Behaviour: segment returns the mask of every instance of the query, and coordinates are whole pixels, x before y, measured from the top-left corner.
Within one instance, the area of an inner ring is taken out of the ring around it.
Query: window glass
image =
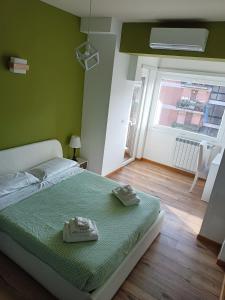
[[[225,107],[225,87],[206,84],[176,80],[169,80],[163,79],[161,82],[157,105],[158,107],[158,117],[156,123],[164,126],[181,129],[189,131],[204,134],[216,138],[220,127]]]

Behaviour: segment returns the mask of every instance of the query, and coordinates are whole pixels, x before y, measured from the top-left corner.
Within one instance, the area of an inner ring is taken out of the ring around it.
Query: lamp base
[[[76,154],[76,148],[74,148],[74,150],[72,160],[77,161]]]

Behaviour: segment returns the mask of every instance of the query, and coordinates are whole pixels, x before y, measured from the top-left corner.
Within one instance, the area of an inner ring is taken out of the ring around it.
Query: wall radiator
[[[173,164],[176,168],[182,169],[191,172],[195,172],[197,168],[197,164],[199,149],[199,142],[181,137],[177,137],[176,139],[174,151]]]

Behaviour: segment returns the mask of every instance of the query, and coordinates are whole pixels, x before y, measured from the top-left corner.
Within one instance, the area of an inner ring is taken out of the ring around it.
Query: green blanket
[[[124,207],[117,198],[111,194],[111,190],[119,185],[118,183],[86,171],[61,182],[52,187],[37,193],[17,203],[6,208],[0,212],[0,230],[8,234],[24,248],[36,256],[56,271],[64,278],[81,290],[87,291],[91,291],[101,286],[112,273],[118,267],[129,252],[137,242],[154,222],[159,214],[160,206],[158,199],[140,192],[138,193],[141,199],[140,206]],[[63,242],[62,237],[62,230],[64,222],[74,216],[80,216],[87,217],[96,221],[100,236],[98,241],[84,242],[69,244]]]

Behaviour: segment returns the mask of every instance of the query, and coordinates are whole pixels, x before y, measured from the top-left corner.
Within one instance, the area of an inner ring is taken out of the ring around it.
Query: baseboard
[[[219,249],[217,250],[219,251],[222,245],[222,244],[212,240],[206,237],[199,234],[197,236],[197,240],[199,240],[199,241],[204,243],[209,246],[212,246]]]
[[[154,164],[174,172],[188,176],[192,178],[194,178],[195,174],[191,173],[190,172],[178,169],[171,166],[168,166],[154,161],[144,158],[137,158],[135,159],[139,161],[143,161],[150,162],[152,164]]]
[[[113,175],[115,173],[119,171],[123,168],[123,167],[124,166],[120,167],[113,171],[104,176],[105,177],[109,177]]]
[[[152,164],[154,164],[165,169],[167,169],[176,173],[177,173],[194,178],[195,174],[182,170],[169,166],[153,161],[145,158],[135,158],[135,160],[139,161],[143,161],[148,162]],[[105,175],[105,177],[109,177],[113,175],[115,173],[121,170],[124,166],[123,166]],[[203,179],[198,179],[201,180],[206,181]]]

